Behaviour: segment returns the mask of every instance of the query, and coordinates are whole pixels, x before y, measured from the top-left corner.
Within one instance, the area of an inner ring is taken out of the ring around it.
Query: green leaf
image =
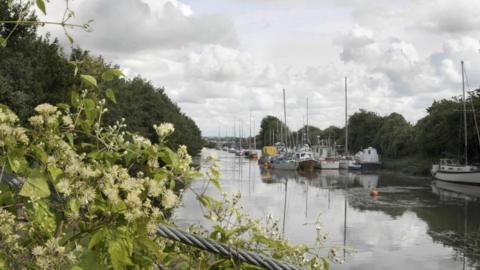
[[[71,133],[66,133],[66,136],[68,140],[70,145],[73,146],[74,144],[73,134]]]
[[[94,87],[98,88],[97,82],[95,78],[93,76],[81,74],[80,77],[82,81],[86,84],[90,86],[94,86]]]
[[[75,266],[70,269],[72,270],[85,270],[81,267],[79,266]]]
[[[58,103],[56,106],[64,110],[68,110],[70,107],[71,106],[65,103]]]
[[[96,105],[94,100],[90,99],[86,99],[82,102],[84,102],[85,110],[86,116],[87,114],[87,119],[91,121],[92,122],[94,121],[97,115]]]
[[[165,162],[167,165],[174,164],[177,162],[177,154],[167,147],[162,147],[159,152],[159,156],[163,162]]]
[[[108,233],[109,232],[105,229],[103,228],[99,230],[90,238],[90,240],[88,245],[88,249],[92,250],[96,245],[106,240]]]
[[[36,0],[36,4],[39,9],[46,15],[46,11],[45,2],[42,0]]]
[[[133,265],[133,263],[130,258],[130,255],[128,243],[123,239],[113,239],[108,242],[108,251],[112,265],[115,270],[119,270],[127,268],[125,266]]]
[[[110,88],[106,90],[106,94],[107,98],[109,98],[112,102],[116,104],[117,103],[115,95],[112,89]]]
[[[57,167],[53,165],[49,166],[47,168],[54,183],[56,183],[56,181],[59,175],[60,175],[64,172],[62,170]]]
[[[39,171],[35,171],[28,177],[26,182],[23,185],[20,191],[19,195],[26,197],[35,198],[35,199],[40,198],[42,198],[50,196],[50,190],[47,181],[47,177],[40,172]]]
[[[71,93],[71,103],[74,108],[78,108],[78,107],[81,103],[81,99],[79,94],[77,93],[79,92],[73,91]]]
[[[101,255],[101,252],[97,251],[95,251],[85,250],[82,254],[77,267],[82,267],[80,268],[88,270],[91,269],[99,270],[110,269],[103,265],[102,263],[103,259]]]
[[[136,243],[142,248],[146,250],[151,254],[156,256],[157,257],[161,257],[162,255],[162,250],[157,243],[153,240],[146,237],[141,237],[136,239]]]
[[[109,69],[102,73],[102,79],[105,81],[110,81],[115,77],[117,77],[124,76],[124,75],[121,70],[117,69]]]
[[[79,210],[81,205],[80,204],[80,200],[75,198],[68,201],[68,208],[70,212],[69,211],[68,215],[73,215],[75,213],[79,214],[78,213]]]
[[[17,173],[26,169],[28,165],[26,160],[23,154],[19,151],[13,151],[9,153],[8,153],[7,157],[9,164],[10,168],[13,172]]]
[[[4,38],[0,36],[0,48],[5,48],[7,44],[7,40]]]
[[[32,145],[31,148],[35,156],[43,163],[47,163],[48,157],[47,153],[40,147],[36,145]]]
[[[50,236],[53,236],[55,232],[56,228],[56,223],[55,216],[48,205],[45,201],[37,201],[33,203],[33,209],[34,213],[32,221],[37,225],[45,232]]]

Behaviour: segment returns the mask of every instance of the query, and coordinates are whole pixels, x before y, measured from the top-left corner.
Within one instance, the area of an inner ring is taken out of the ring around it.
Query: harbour
[[[258,218],[270,215],[279,221],[281,232],[291,243],[313,245],[317,219],[326,236],[324,253],[331,247],[335,247],[337,254],[337,261],[332,264],[332,269],[477,269],[479,265],[478,228],[480,216],[476,210],[479,206],[478,199],[480,187],[472,186],[461,188],[451,184],[434,180],[430,177],[413,177],[394,172],[378,171],[366,172],[342,170],[316,170],[307,174],[293,170],[280,170],[264,169],[254,160],[236,156],[225,151],[204,149],[201,157],[214,156],[220,161],[221,184],[225,192],[238,192],[242,193],[241,204],[247,213]],[[175,211],[174,218],[180,227],[195,224],[208,225],[193,192],[186,188],[182,198],[182,206]],[[190,188],[198,191],[203,190],[205,183],[199,179]],[[207,190],[207,194],[220,195],[211,185]],[[377,189],[378,195],[371,194],[371,189]]]

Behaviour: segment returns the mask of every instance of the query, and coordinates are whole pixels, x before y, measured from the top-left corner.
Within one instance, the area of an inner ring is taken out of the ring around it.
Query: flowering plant
[[[2,177],[11,173],[24,180],[20,188],[11,187],[4,183],[0,183],[0,268],[19,269],[23,268],[42,269],[105,269],[144,268],[148,269],[165,267],[184,268],[197,267],[201,269],[216,268],[220,269],[238,266],[250,268],[227,258],[217,258],[212,254],[156,236],[156,225],[161,224],[173,224],[170,213],[179,203],[179,185],[186,188],[192,180],[202,175],[191,167],[192,160],[183,145],[174,151],[166,146],[167,137],[174,131],[173,125],[166,123],[155,126],[160,142],[155,144],[143,137],[126,131],[125,124],[121,121],[112,126],[103,126],[101,120],[106,110],[106,100],[101,98],[101,91],[94,86],[87,86],[81,93],[73,92],[70,104],[42,104],[35,107],[36,114],[29,119],[29,127],[20,126],[18,118],[8,107],[0,105],[0,164]],[[327,261],[315,256],[308,256],[309,249],[304,246],[291,247],[279,233],[277,223],[270,218],[263,222],[253,219],[242,213],[238,207],[239,195],[231,196],[226,194],[218,200],[203,194],[196,195],[205,210],[205,217],[215,223],[211,231],[195,226],[187,228],[192,232],[232,245],[303,265],[309,264],[314,268],[327,267]],[[220,189],[218,166],[214,160],[205,176],[208,181]]]

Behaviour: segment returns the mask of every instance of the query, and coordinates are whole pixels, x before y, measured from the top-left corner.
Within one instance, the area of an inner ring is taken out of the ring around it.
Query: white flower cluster
[[[73,251],[67,252],[65,247],[59,244],[59,240],[55,238],[51,238],[44,245],[33,247],[32,253],[35,258],[35,264],[41,269],[57,269],[61,266],[67,266],[75,262],[77,259]]]
[[[47,115],[54,114],[57,110],[58,109],[57,107],[47,103],[43,103],[45,104],[41,104],[35,107],[35,111],[43,115]]]
[[[24,226],[19,226],[15,221],[16,217],[9,212],[5,210],[0,208],[0,246],[2,247],[0,250],[0,256],[8,256],[15,257],[27,250],[21,245],[20,239],[21,239],[19,234],[24,230]],[[6,252],[6,254],[2,253]]]
[[[29,118],[29,121],[32,126],[37,128],[41,128],[45,125],[50,128],[55,127],[58,125],[58,119],[61,115],[62,114],[58,109],[56,106],[51,105],[47,103],[46,103],[36,106],[34,110],[40,114],[36,115]]]
[[[177,205],[178,201],[178,197],[174,194],[172,190],[168,189],[163,195],[162,201],[162,205],[167,209],[169,209],[173,208]]]
[[[27,144],[29,143],[29,139],[24,128],[16,126],[17,121],[18,123],[18,118],[13,112],[8,109],[2,108],[0,106],[0,147],[7,145],[15,145],[18,143]]]
[[[174,125],[171,123],[161,123],[159,126],[155,125],[153,126],[157,134],[161,140],[165,139],[168,136],[172,134],[175,130]]]

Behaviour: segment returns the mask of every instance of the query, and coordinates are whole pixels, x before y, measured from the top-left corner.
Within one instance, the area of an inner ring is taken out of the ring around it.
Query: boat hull
[[[361,169],[361,165],[354,160],[340,160],[340,164],[339,165],[340,169],[357,170]]]
[[[315,169],[316,161],[314,160],[303,160],[298,162],[298,168],[302,169],[303,170],[313,170]]]
[[[271,163],[271,167],[272,169],[283,170],[296,170],[297,168],[297,164],[293,162],[289,162],[287,163]]]
[[[475,184],[480,184],[480,171],[466,172],[450,172],[438,171],[433,174],[433,178],[444,181],[460,183]]]
[[[361,163],[360,166],[361,164],[361,169],[364,170],[378,170],[382,168],[382,167],[381,163]]]
[[[340,163],[339,161],[327,160],[323,160],[321,161],[320,162],[320,169],[323,170],[336,170],[340,169]]]

